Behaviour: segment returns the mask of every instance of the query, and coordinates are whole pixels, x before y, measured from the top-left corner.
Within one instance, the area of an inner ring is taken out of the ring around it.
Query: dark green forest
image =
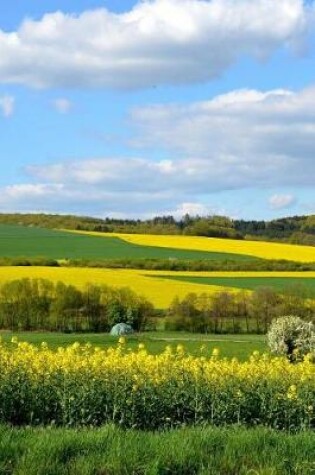
[[[242,220],[233,220],[227,217],[214,215],[205,217],[187,215],[178,221],[172,216],[159,216],[149,220],[114,219],[110,218],[103,219],[83,216],[39,214],[0,214],[0,224],[17,224],[36,227],[95,231],[102,232],[158,234],[192,235],[236,239],[259,240],[285,242],[315,246],[315,215],[286,217],[270,221]]]

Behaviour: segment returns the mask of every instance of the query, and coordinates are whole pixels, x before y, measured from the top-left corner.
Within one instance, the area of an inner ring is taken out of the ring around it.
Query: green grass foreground
[[[209,252],[158,247],[144,246],[133,244],[116,237],[108,237],[83,235],[60,231],[37,228],[29,228],[21,226],[5,225],[0,224],[0,257],[42,257],[54,259],[166,259],[193,260],[206,260],[225,261],[228,259],[235,261],[259,261],[259,259],[254,257],[240,254]]]
[[[294,435],[286,434],[261,428],[247,430],[240,428],[188,428],[156,433],[136,431],[127,431],[111,426],[105,426],[99,429],[85,429],[81,430],[48,428],[44,429],[13,429],[0,425],[0,474],[13,475],[251,475],[313,475],[315,470],[315,433],[305,432]]]
[[[164,332],[147,332],[126,337],[126,342],[127,348],[136,349],[140,343],[144,343],[149,353],[158,354],[164,351],[167,345],[171,345],[174,349],[179,344],[183,345],[187,353],[197,356],[201,354],[201,348],[203,356],[210,356],[214,348],[218,349],[221,357],[231,358],[235,357],[242,361],[246,359],[256,350],[262,353],[268,351],[265,335],[231,335],[195,334],[184,332]],[[113,337],[106,333],[75,333],[71,334],[42,332],[0,332],[1,340],[8,343],[14,335],[20,341],[24,341],[39,346],[45,341],[52,348],[63,347],[78,342],[82,344],[90,343],[94,346],[98,346],[102,348],[117,347],[118,337]]]

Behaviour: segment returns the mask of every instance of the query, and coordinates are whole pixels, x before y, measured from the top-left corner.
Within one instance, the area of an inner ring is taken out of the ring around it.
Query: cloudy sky
[[[159,0],[143,1],[121,0],[44,0],[0,2],[0,212],[28,212],[35,211],[143,218],[165,214],[225,214],[235,218],[267,219],[286,215],[315,213],[315,1],[297,0]]]

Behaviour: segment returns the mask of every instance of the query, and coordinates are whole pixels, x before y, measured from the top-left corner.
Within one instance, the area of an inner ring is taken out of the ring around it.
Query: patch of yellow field
[[[24,278],[43,278],[48,279],[54,282],[61,281],[65,283],[74,285],[82,289],[88,283],[93,283],[99,285],[109,285],[115,287],[129,287],[137,293],[144,296],[158,308],[167,308],[175,296],[182,298],[189,292],[201,293],[205,291],[205,286],[201,284],[196,284],[177,281],[167,281],[164,279],[151,278],[150,275],[157,275],[156,272],[136,270],[113,269],[74,268],[32,267],[0,267],[0,285],[6,281]],[[215,291],[222,290],[222,287],[213,287],[207,291]]]
[[[268,259],[283,259],[301,262],[315,262],[315,247],[286,244],[261,241],[250,241],[212,238],[193,236],[165,235],[120,234],[116,233],[105,233],[78,231],[70,231],[78,233],[105,237],[117,237],[133,244],[157,247],[166,247],[170,248],[214,252],[232,253],[253,256]]]
[[[201,293],[205,292],[210,293],[227,289],[227,287],[214,286],[171,280],[166,280],[163,276],[179,275],[206,277],[266,277],[270,276],[277,277],[304,277],[315,278],[315,272],[212,272],[182,272],[150,271],[119,269],[70,268],[66,267],[55,268],[53,267],[0,267],[0,285],[7,281],[24,278],[43,278],[48,279],[54,282],[61,281],[82,288],[88,283],[93,283],[99,285],[108,285],[116,287],[129,287],[136,292],[144,296],[154,304],[157,308],[167,308],[176,295],[181,299],[190,292]]]

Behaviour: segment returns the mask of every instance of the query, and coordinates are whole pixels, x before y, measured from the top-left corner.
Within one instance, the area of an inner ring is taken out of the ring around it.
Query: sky
[[[315,1],[291,0],[159,0],[143,1],[121,0],[44,0],[11,0],[0,5],[0,212],[39,212],[144,219],[159,215],[227,215],[235,219],[273,219],[284,216],[315,214]]]

